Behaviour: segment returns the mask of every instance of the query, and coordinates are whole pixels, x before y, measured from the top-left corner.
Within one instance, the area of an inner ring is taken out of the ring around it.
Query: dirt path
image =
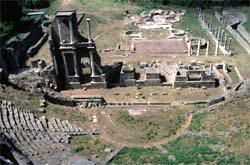
[[[173,140],[175,139],[184,133],[190,125],[192,120],[192,114],[188,115],[185,122],[181,127],[176,133],[176,134],[166,138],[162,139],[158,141],[153,142],[137,143],[122,141],[117,141],[105,131],[102,131],[105,129],[101,129],[101,138],[102,138],[107,141],[111,142],[119,146],[135,147],[139,147],[148,148],[153,146],[157,146],[168,143],[168,142]]]

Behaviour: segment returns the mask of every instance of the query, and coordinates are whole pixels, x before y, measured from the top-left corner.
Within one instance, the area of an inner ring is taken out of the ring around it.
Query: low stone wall
[[[54,104],[57,104],[65,106],[75,106],[76,104],[74,100],[70,98],[62,96],[61,95],[60,93],[52,91],[45,93],[44,98],[48,101]]]
[[[216,86],[216,82],[214,81],[175,81],[173,85],[175,89],[176,88],[180,87],[182,88],[186,88],[190,87],[199,88],[203,86],[204,86],[208,88],[214,88]]]
[[[202,104],[206,104],[209,102],[206,100],[194,100],[192,101],[180,101],[164,102],[138,102],[140,103],[134,102],[109,102],[105,105],[110,106],[131,106],[129,105],[138,106],[158,106],[175,105],[185,105]]]
[[[231,28],[232,27],[228,25],[226,28],[233,36],[240,44],[247,52],[250,56],[250,47],[248,43],[243,39],[242,38],[240,35],[241,34],[236,33],[238,32],[236,31],[235,30]]]
[[[223,101],[225,101],[225,97],[226,96],[223,95],[219,96],[209,99],[207,103],[209,105],[213,105]]]

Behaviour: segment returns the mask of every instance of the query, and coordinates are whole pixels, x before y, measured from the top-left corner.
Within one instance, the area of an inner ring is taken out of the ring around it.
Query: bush
[[[21,2],[23,7],[28,8],[44,8],[49,7],[49,5],[52,0],[22,0],[22,2]]]
[[[80,146],[77,146],[72,149],[74,153],[77,153],[82,151],[83,149],[84,151],[84,147],[82,145],[78,145]]]

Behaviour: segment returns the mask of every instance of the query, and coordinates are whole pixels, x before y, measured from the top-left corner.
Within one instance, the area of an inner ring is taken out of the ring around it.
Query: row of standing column
[[[230,51],[231,44],[232,38],[229,38],[228,40],[228,34],[223,34],[226,32],[219,26],[217,26],[213,28],[213,19],[211,18],[207,25],[207,29],[214,35],[216,43],[215,54],[216,55],[218,55],[218,52],[219,46],[223,46],[226,51]],[[201,14],[201,9],[198,9],[199,15],[199,19],[201,20],[202,24],[202,25],[206,30],[205,16]],[[198,43],[197,54],[198,55],[200,51],[199,45]],[[223,17],[223,24],[225,23],[225,19]],[[206,52],[206,55],[208,51],[207,51],[209,47],[208,45]]]
[[[200,55],[201,41],[202,40],[198,39],[198,43],[197,48],[196,56],[199,56]],[[207,45],[205,55],[208,56],[209,55],[210,41],[211,40],[208,40],[206,41]],[[189,51],[188,52],[189,56],[192,56],[192,39],[190,39],[189,42]]]

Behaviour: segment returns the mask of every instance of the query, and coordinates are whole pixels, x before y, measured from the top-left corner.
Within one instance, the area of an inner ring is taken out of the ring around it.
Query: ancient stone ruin
[[[192,62],[194,63],[186,64],[180,63],[176,65],[175,70],[174,78],[173,87],[215,87],[216,85],[216,80],[215,75],[212,69],[212,64],[208,64],[200,63]]]
[[[66,162],[67,158],[72,155],[71,150],[64,145],[68,143],[71,136],[76,135],[95,134],[96,132],[91,132],[85,131],[78,127],[70,123],[66,120],[61,120],[57,118],[47,118],[43,116],[37,119],[32,112],[17,107],[10,102],[4,100],[0,100],[0,134],[4,137],[5,141],[0,141],[0,145],[4,144],[10,147],[9,150],[17,162],[23,164],[30,162],[37,164],[45,164],[48,162],[52,163],[53,162],[57,164],[59,162]]]
[[[97,88],[106,88],[109,82],[114,80],[112,78],[117,69],[119,74],[119,68],[121,67],[121,63],[119,63],[114,66],[102,66],[100,57],[97,52],[95,44],[92,38],[91,32],[90,19],[87,19],[88,34],[88,38],[81,36],[78,31],[78,24],[81,23],[77,20],[76,11],[74,10],[63,10],[56,12],[56,16],[51,25],[50,44],[51,55],[53,60],[53,64],[55,69],[57,84],[60,89],[67,88],[65,89],[74,88],[81,88],[85,86]],[[90,72],[85,72],[85,68],[90,68]]]

